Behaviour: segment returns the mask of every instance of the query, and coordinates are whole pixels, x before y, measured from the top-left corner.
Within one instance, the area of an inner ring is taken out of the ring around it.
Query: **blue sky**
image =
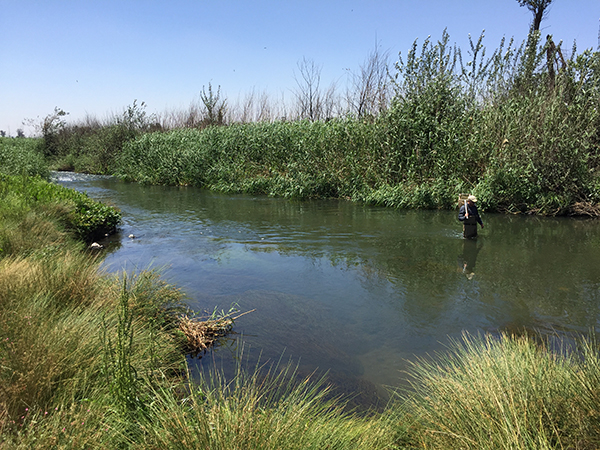
[[[526,36],[532,14],[513,0],[297,0],[223,0],[219,1],[191,0],[76,0],[0,0],[0,128],[15,136],[17,128],[24,128],[28,136],[33,129],[22,125],[23,120],[42,118],[58,107],[70,113],[68,120],[76,121],[87,114],[101,118],[120,112],[134,101],[145,102],[149,113],[186,108],[197,99],[204,85],[219,86],[231,103],[253,90],[292,100],[299,60],[312,59],[321,69],[321,83],[345,85],[348,69],[356,71],[376,44],[395,61],[399,52],[405,55],[415,39],[439,38],[445,28],[464,53],[467,49],[469,33],[476,38],[485,29],[484,43],[490,52],[495,49],[503,35],[521,42]],[[578,49],[597,48],[600,13],[600,0],[554,0],[546,20],[542,24],[542,32],[564,42],[567,49],[577,40]]]

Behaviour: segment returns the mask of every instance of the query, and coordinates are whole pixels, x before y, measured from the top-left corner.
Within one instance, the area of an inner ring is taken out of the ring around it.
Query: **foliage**
[[[39,149],[42,142],[38,139],[29,138],[19,139],[0,137],[0,173],[10,175],[23,175],[40,176],[46,179],[49,175],[48,165]]]
[[[124,442],[122,424],[112,413],[119,408],[103,375],[101,329],[113,342],[118,334],[112,326],[118,319],[121,280],[100,275],[98,260],[62,229],[62,224],[69,212],[64,200],[70,198],[64,189],[35,178],[2,176],[0,182],[0,362],[0,447],[5,448],[116,448]],[[181,293],[150,273],[143,273],[130,279],[128,291],[133,327],[137,327],[135,345],[129,348],[128,360],[132,366],[143,369],[154,364],[153,370],[143,372],[148,376],[159,370],[175,370],[180,362],[179,352],[162,320],[181,299]]]
[[[57,155],[60,150],[60,135],[66,127],[68,122],[63,118],[69,114],[69,113],[55,106],[53,113],[47,115],[37,127],[42,136],[43,142],[43,154],[48,157]]]
[[[53,184],[39,178],[23,176],[0,176],[0,199],[18,203],[20,208],[27,210],[39,206],[54,210],[58,214],[64,227],[76,233],[79,238],[89,241],[95,238],[114,231],[121,220],[121,213],[115,208],[92,200],[84,193]]]
[[[50,115],[45,118],[40,129],[43,137],[43,152],[55,168],[61,170],[75,170],[79,172],[94,173],[111,173],[115,170],[114,161],[116,157],[122,150],[123,145],[129,140],[133,139],[141,134],[155,129],[154,117],[145,113],[146,106],[144,102],[138,103],[135,99],[133,104],[125,108],[121,115],[116,115],[103,124],[91,119],[79,124],[68,124],[62,117],[67,114],[61,110],[55,109],[55,113]]]
[[[391,103],[378,106],[378,115],[367,114],[356,103],[356,115],[309,115],[311,120],[232,123],[226,127],[206,126],[223,124],[226,104],[210,86],[202,92],[203,111],[190,112],[186,127],[165,132],[135,104],[114,124],[96,128],[63,127],[65,142],[58,164],[77,170],[117,174],[127,180],[153,184],[194,185],[227,192],[243,192],[297,198],[338,197],[390,206],[412,208],[454,208],[457,194],[470,191],[480,197],[480,209],[547,214],[568,214],[600,210],[600,53],[587,50],[579,54],[575,46],[565,60],[561,43],[555,44],[550,36],[541,44],[539,31],[532,31],[523,45],[502,39],[495,51],[486,51],[483,34],[471,40],[466,54],[452,44],[446,30],[438,41],[428,38],[419,46],[416,40],[405,56],[400,55],[392,81],[394,95]],[[306,60],[301,72],[305,83],[302,94],[314,108],[324,106],[326,96],[319,89],[319,69]],[[381,82],[382,68],[377,53],[360,80],[355,80],[358,92],[368,88],[372,76],[378,74],[378,96],[391,84]]]
[[[575,211],[575,205],[597,205],[599,201],[598,152],[600,148],[599,53],[588,50],[578,55],[575,47],[568,62],[563,60],[560,48],[549,39],[544,46],[539,44],[539,33],[532,33],[527,46],[515,47],[513,42],[502,42],[490,56],[483,45],[483,34],[476,40],[471,40],[467,59],[451,42],[445,31],[436,43],[428,39],[420,46],[415,42],[405,58],[396,63],[395,96],[389,109],[374,120],[348,118],[319,121],[256,123],[190,132],[179,130],[165,134],[152,134],[128,143],[119,161],[119,175],[127,179],[159,184],[192,184],[229,192],[246,192],[302,198],[321,197],[343,197],[397,207],[453,208],[458,193],[469,191],[479,195],[482,209],[535,212],[545,214],[566,214]],[[551,73],[548,67],[557,65]]]
[[[419,360],[412,369],[415,390],[406,406],[417,419],[416,432],[420,448],[458,449],[502,448],[525,449],[575,448],[596,448],[600,442],[600,417],[597,412],[599,364],[598,348],[590,341],[580,341],[580,353],[567,346],[551,349],[551,343],[525,336],[489,335],[477,337],[466,335],[462,341],[457,341],[449,351],[434,360]]]
[[[539,30],[540,25],[548,10],[553,0],[517,0],[521,7],[526,7],[531,11],[533,15],[533,19],[531,27],[532,30],[535,31]]]

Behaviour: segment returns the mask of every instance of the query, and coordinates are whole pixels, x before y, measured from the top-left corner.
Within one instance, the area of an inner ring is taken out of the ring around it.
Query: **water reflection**
[[[475,274],[475,267],[478,253],[481,249],[482,244],[478,244],[478,242],[482,242],[482,240],[477,241],[476,239],[463,239],[462,244],[462,252],[458,259],[459,268],[462,272],[467,278],[467,279],[472,280]]]
[[[191,306],[197,309],[227,309],[235,302],[244,310],[257,309],[236,324],[241,340],[265,359],[278,359],[282,353],[301,360],[301,369],[309,373],[318,368],[329,371],[346,389],[399,384],[408,359],[443,348],[449,337],[458,337],[464,330],[474,332],[521,328],[586,332],[598,328],[600,313],[600,230],[597,221],[506,216],[486,214],[486,226],[476,241],[463,239],[453,211],[404,211],[368,207],[337,200],[298,202],[262,197],[221,195],[187,187],[142,186],[109,179],[86,178],[60,181],[122,208],[125,221],[112,253],[106,256],[105,265],[109,270],[166,267],[165,276],[187,290]],[[222,364],[227,366],[230,355],[224,351]]]

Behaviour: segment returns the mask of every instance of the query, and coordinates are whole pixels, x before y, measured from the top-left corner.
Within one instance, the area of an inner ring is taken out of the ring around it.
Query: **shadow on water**
[[[403,372],[413,357],[443,350],[449,338],[458,338],[464,330],[473,333],[516,329],[584,333],[598,329],[600,309],[600,228],[595,220],[554,219],[486,214],[486,226],[475,240],[464,240],[454,211],[406,211],[369,207],[338,200],[297,202],[265,197],[221,195],[193,188],[144,186],[108,179],[91,177],[59,181],[117,206],[123,210],[124,224],[104,262],[107,270],[138,270],[150,267],[165,267],[165,277],[183,287],[189,295],[190,306],[198,310],[227,309],[236,302],[242,311],[257,309],[237,322],[235,328],[247,348],[265,360],[278,360],[283,353],[299,361],[299,372],[328,371],[330,378],[345,392],[360,392],[373,399],[388,386],[399,386],[406,378]],[[200,359],[200,366],[217,359],[225,366],[233,360],[226,350]]]

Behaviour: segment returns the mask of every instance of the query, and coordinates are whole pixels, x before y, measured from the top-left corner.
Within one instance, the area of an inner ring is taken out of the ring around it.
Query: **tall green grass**
[[[438,358],[418,361],[413,368],[415,391],[407,408],[417,418],[415,431],[418,444],[422,448],[457,449],[526,449],[597,448],[600,443],[600,416],[598,412],[600,364],[598,347],[585,340],[579,341],[580,347],[551,348],[548,341],[505,335],[499,337],[487,336],[474,337],[466,335],[464,339],[455,343],[448,353],[440,354]]]
[[[0,176],[0,447],[5,448],[84,448],[114,448],[122,439],[120,430],[116,439],[108,423],[120,404],[111,397],[102,355],[105,348],[101,335],[119,336],[117,307],[122,293],[122,281],[100,274],[98,257],[85,251],[76,227],[64,226],[79,212],[71,202],[93,203],[90,199],[34,177],[18,176]],[[131,279],[127,291],[128,305],[133,312],[133,325],[136,329],[136,343],[129,350],[133,365],[143,370],[143,376],[151,377],[155,371],[178,370],[181,366],[180,353],[171,333],[167,331],[166,317],[181,300],[181,292],[160,280],[154,273],[143,273]],[[119,217],[118,211],[110,209],[115,218]]]
[[[178,130],[168,133],[154,133],[141,136],[138,140],[129,142],[119,160],[118,174],[126,179],[155,184],[191,184],[224,191],[263,193],[288,197],[323,197],[352,196],[365,186],[375,183],[379,176],[373,148],[377,146],[377,128],[352,120],[333,120],[329,122],[282,122],[274,123],[238,124],[227,127],[213,127],[202,130]]]
[[[147,423],[143,425],[144,439],[132,448],[163,448],[184,449],[188,448],[219,449],[225,448],[238,449],[376,449],[391,448],[393,432],[391,426],[383,420],[359,417],[344,411],[344,403],[338,399],[332,399],[324,379],[298,378],[292,364],[257,366],[251,373],[240,369],[232,379],[226,379],[215,367],[205,371],[185,393],[184,398],[176,398],[170,392],[162,391],[156,395],[165,401],[153,403],[150,409]]]
[[[26,138],[12,138],[0,137],[0,174],[13,175],[22,175],[39,176],[45,178],[49,176],[48,164],[41,151],[42,142],[40,139]]]
[[[410,208],[452,208],[458,193],[471,192],[479,196],[482,209],[516,212],[520,211],[547,214],[568,214],[586,210],[597,213],[600,200],[599,164],[600,136],[600,52],[571,50],[571,57],[563,63],[550,40],[543,43],[535,32],[520,48],[505,40],[487,57],[482,37],[471,45],[468,60],[463,61],[463,53],[451,44],[445,31],[437,42],[427,38],[420,46],[416,43],[396,65],[395,95],[388,109],[377,117],[357,118],[345,116],[323,121],[279,121],[137,134],[113,151],[111,171],[126,179],[154,184],[189,184],[227,192],[247,192],[298,198],[339,197],[388,206]]]

